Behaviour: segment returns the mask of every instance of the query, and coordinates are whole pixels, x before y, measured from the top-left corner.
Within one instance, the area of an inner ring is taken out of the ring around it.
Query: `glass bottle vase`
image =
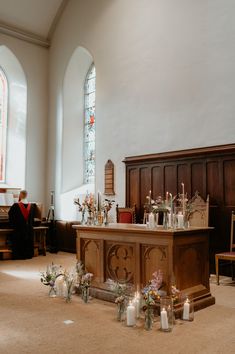
[[[89,299],[89,288],[88,286],[84,286],[82,289],[82,298],[84,302],[84,303],[88,303]]]

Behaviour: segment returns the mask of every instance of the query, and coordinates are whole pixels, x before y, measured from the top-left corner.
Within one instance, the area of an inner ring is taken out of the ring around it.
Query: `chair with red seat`
[[[234,232],[234,228],[235,216],[233,211],[232,213],[231,220],[231,224],[230,243],[230,251],[228,252],[219,253],[215,255],[216,271],[217,286],[218,284],[219,286],[219,260],[226,260],[231,262],[231,263],[235,261],[235,249]],[[233,263],[232,265],[232,277],[234,280]]]
[[[132,207],[122,207],[120,208],[117,203],[116,208],[116,217],[117,223],[128,223],[133,224],[131,223],[136,223],[136,210],[135,206],[131,208]]]

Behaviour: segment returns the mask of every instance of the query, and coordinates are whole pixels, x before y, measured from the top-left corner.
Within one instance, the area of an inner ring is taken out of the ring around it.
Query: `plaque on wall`
[[[104,184],[105,188],[104,193],[106,195],[115,195],[114,188],[114,165],[112,161],[110,160],[109,159],[105,165],[105,179]]]

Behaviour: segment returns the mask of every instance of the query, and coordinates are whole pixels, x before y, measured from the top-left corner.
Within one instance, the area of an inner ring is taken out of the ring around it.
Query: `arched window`
[[[84,90],[84,100],[85,113],[84,136],[84,184],[95,184],[95,105],[96,83],[96,72],[94,64],[92,64],[88,71],[85,81]]]
[[[5,182],[5,177],[6,155],[6,151],[7,131],[7,113],[8,91],[8,84],[6,76],[4,72],[0,66],[0,182]]]

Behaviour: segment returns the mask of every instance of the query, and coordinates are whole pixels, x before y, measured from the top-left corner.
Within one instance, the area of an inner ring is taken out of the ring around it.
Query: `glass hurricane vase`
[[[147,331],[151,330],[153,326],[154,316],[154,312],[152,307],[148,306],[145,311],[145,328]]]
[[[120,322],[125,320],[125,305],[124,300],[123,302],[117,303],[117,321],[121,321]]]
[[[49,286],[49,297],[53,297],[52,298],[56,297],[57,293],[56,295],[56,288],[54,284],[53,286]]]

